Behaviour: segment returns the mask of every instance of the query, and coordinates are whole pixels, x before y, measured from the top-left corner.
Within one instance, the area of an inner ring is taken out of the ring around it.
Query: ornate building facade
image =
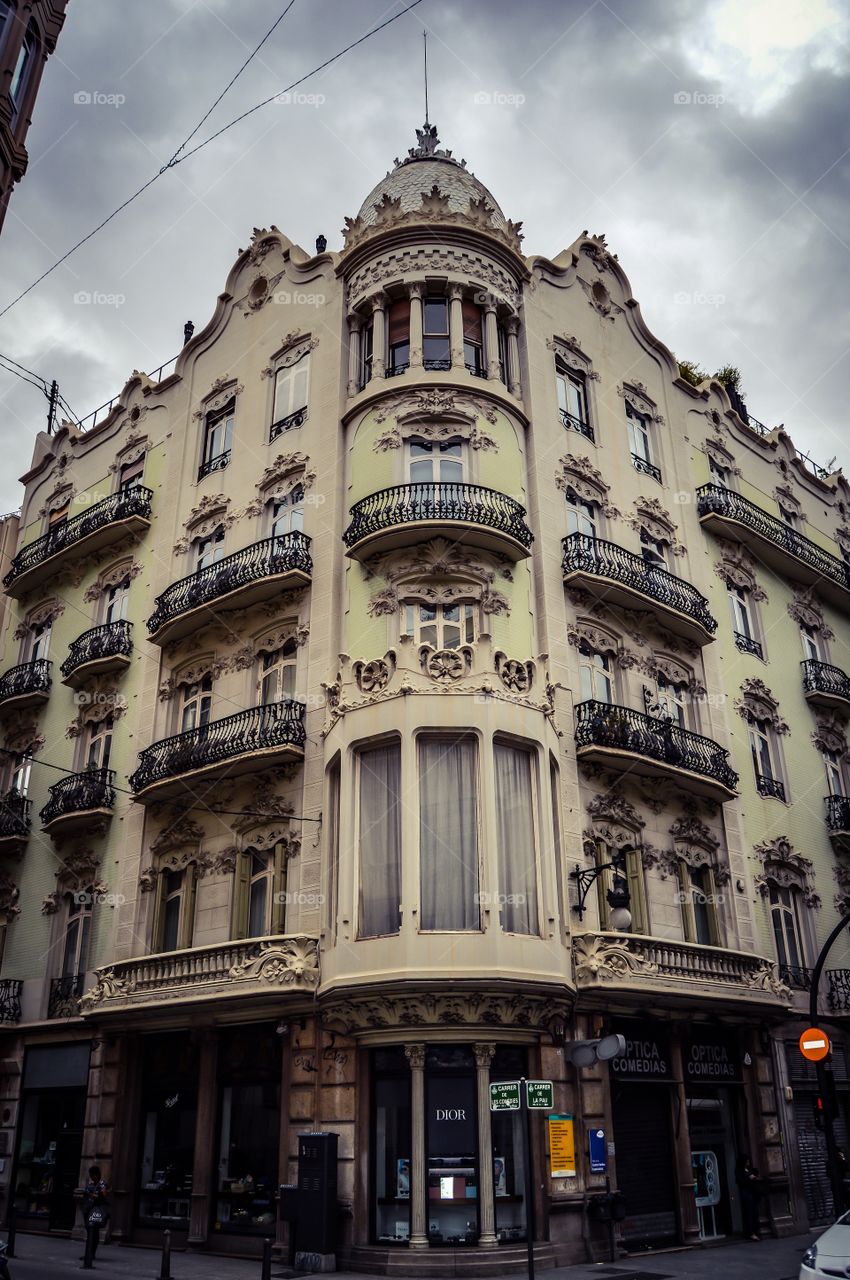
[[[625,1246],[730,1236],[742,1228],[733,1164],[746,1151],[766,1176],[765,1227],[785,1233],[828,1215],[809,1082],[785,1047],[798,1033],[808,971],[847,894],[845,789],[850,533],[848,483],[798,455],[784,430],[763,428],[719,381],[693,386],[643,320],[622,268],[601,237],[584,234],[553,260],[523,252],[519,226],[428,127],[346,223],[341,251],[304,252],[275,227],[257,230],[234,264],[210,320],[155,377],[135,372],[106,411],[37,440],[6,585],[7,622],[0,699],[5,776],[0,833],[3,1197],[30,1230],[71,1230],[81,1169],[97,1158],[112,1185],[112,1237],[152,1243],[166,1226],[191,1247],[249,1252],[276,1229],[275,1186],[293,1180],[299,1130],[339,1133],[340,1254],[351,1268],[427,1267],[451,1275],[474,1252],[482,1273],[521,1267],[529,1217],[518,1116],[489,1112],[489,1083],[523,1077],[554,1080],[556,1112],[574,1119],[575,1169],[553,1168],[546,1120],[531,1120],[535,1236],[542,1262],[579,1261],[604,1247],[605,1230],[588,1219],[588,1198],[610,1179],[626,1195]],[[614,1032],[627,1037],[626,1053],[610,1064],[572,1065],[570,1043]],[[840,1057],[848,956],[836,954],[825,997]],[[587,1132],[604,1133],[607,1171],[589,1161]]]

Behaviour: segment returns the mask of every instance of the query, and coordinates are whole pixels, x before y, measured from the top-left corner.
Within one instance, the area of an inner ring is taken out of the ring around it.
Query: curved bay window
[[[420,928],[429,931],[476,931],[480,929],[477,740],[471,737],[453,739],[422,737],[418,743],[420,816],[419,831],[420,887]]]
[[[372,1154],[372,1236],[379,1243],[407,1243],[410,1233],[411,1105],[411,1082],[409,1065],[402,1047],[374,1049],[371,1054],[372,1130],[370,1146]]]
[[[431,442],[413,437],[409,442],[408,451],[410,484],[461,484],[464,480],[464,446],[462,441],[458,439],[441,442]]]
[[[142,1108],[138,1216],[140,1226],[188,1230],[193,1180],[198,1080],[197,1041],[184,1033],[143,1038]]]
[[[386,376],[390,377],[401,373],[408,368],[410,360],[410,299],[403,299],[390,304],[387,315],[387,347]]]
[[[437,650],[459,648],[463,645],[473,643],[477,636],[477,608],[472,602],[461,602],[435,605],[409,602],[404,605],[404,634],[412,636],[417,644],[430,646]]]
[[[537,799],[537,761],[530,750],[497,741],[494,745],[494,769],[496,796],[496,823],[499,875],[499,903],[501,924],[504,931],[534,935],[539,933],[535,822]]]
[[[269,1027],[240,1028],[222,1032],[219,1047],[218,1068],[219,1082],[217,1188],[213,1225],[216,1232],[261,1235],[272,1235],[277,1218],[275,1196],[278,1186],[281,1066],[281,1037],[272,1034]]]
[[[451,369],[451,356],[449,330],[449,308],[448,299],[444,296],[429,296],[424,299],[423,310],[423,363],[425,369],[441,371]]]
[[[359,814],[359,856],[360,860],[359,937],[366,938],[397,934],[400,928],[401,876],[401,850],[400,745],[395,741],[378,747],[361,750],[357,757],[359,780],[358,804]]]
[[[481,308],[470,300],[462,299],[462,314],[464,363],[467,370],[475,376],[482,377],[486,376],[486,368],[484,354],[483,320]]]

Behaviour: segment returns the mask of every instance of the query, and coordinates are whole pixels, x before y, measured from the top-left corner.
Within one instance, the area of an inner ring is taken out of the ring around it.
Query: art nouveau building
[[[518,226],[426,125],[415,148],[369,193],[338,251],[305,252],[271,226],[240,251],[209,323],[155,376],[134,373],[116,400],[83,423],[37,439],[10,570],[0,710],[6,773],[2,821],[2,1195],[32,1230],[70,1230],[81,1168],[96,1156],[113,1186],[113,1236],[155,1241],[165,1225],[192,1247],[248,1251],[275,1228],[274,1187],[292,1179],[299,1130],[323,1128],[340,1134],[340,1251],[352,1267],[452,1273],[474,1254],[483,1272],[519,1266],[528,1219],[518,1119],[487,1110],[490,1080],[554,1079],[558,1112],[575,1118],[576,1174],[551,1176],[546,1121],[532,1121],[536,1236],[542,1260],[583,1260],[601,1230],[587,1219],[587,1196],[606,1184],[587,1159],[587,1129],[605,1131],[611,1179],[627,1196],[626,1244],[727,1235],[741,1227],[731,1167],[748,1150],[769,1179],[769,1228],[787,1232],[826,1212],[811,1154],[817,1141],[805,1080],[787,1054],[808,969],[844,892],[847,625],[850,540],[845,479],[813,470],[780,429],[768,432],[720,382],[692,386],[642,318],[623,271],[601,237],[584,234],[554,260],[523,254]],[[570,1064],[569,1041],[614,1030],[628,1037],[625,1058],[578,1071]],[[840,1018],[848,995],[837,954],[826,1015]],[[710,1166],[721,1194],[708,1205],[699,1179]]]

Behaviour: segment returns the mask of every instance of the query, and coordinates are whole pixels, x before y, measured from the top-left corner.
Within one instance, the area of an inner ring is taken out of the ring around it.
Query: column
[[[427,1249],[429,1245],[426,1229],[426,1180],[425,1147],[426,1140],[424,1071],[425,1067],[425,1044],[405,1044],[405,1054],[410,1064],[411,1072],[411,1168],[410,1203],[411,1215],[409,1248],[418,1250]]]
[[[479,1201],[481,1230],[478,1241],[479,1248],[490,1249],[499,1247],[495,1231],[495,1214],[490,1101],[489,1097],[490,1067],[495,1051],[495,1045],[491,1043],[474,1043],[473,1048],[476,1066],[479,1144]]]
[[[501,380],[501,374],[496,313],[495,303],[491,302],[485,303],[484,334],[485,348],[487,363],[487,378],[491,380]]]
[[[463,291],[460,285],[451,285],[449,292],[450,304],[449,328],[451,365],[454,369],[464,368],[464,351],[462,301]]]
[[[671,1037],[671,1065],[675,1083],[676,1096],[673,1128],[674,1132],[676,1172],[679,1191],[679,1203],[683,1243],[692,1244],[699,1242],[699,1227],[695,1202],[693,1168],[688,1123],[680,1037],[674,1033]]]
[[[423,361],[423,287],[421,283],[412,283],[408,288],[410,303],[409,336],[409,364],[411,368],[421,368]]]
[[[350,398],[358,393],[360,382],[360,368],[361,350],[360,339],[362,324],[360,317],[352,314],[349,318],[349,372],[347,393]]]
[[[386,300],[383,294],[378,293],[372,299],[373,337],[372,378],[383,378],[385,374],[385,310]]]
[[[188,1245],[203,1246],[207,1243],[209,1223],[215,1137],[217,1126],[217,1073],[218,1033],[211,1029],[204,1032],[200,1047],[197,1109],[190,1219]]]
[[[518,398],[521,396],[519,353],[518,339],[519,319],[515,316],[511,316],[507,323],[507,345],[508,367],[506,371],[506,379],[509,392]]]

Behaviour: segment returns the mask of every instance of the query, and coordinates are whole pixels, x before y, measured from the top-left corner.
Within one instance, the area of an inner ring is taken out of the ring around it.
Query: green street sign
[[[554,1095],[552,1082],[544,1081],[534,1081],[530,1080],[526,1082],[527,1092],[528,1109],[552,1110],[554,1106]]]
[[[497,1111],[520,1110],[520,1081],[500,1082],[490,1084],[490,1111]]]

